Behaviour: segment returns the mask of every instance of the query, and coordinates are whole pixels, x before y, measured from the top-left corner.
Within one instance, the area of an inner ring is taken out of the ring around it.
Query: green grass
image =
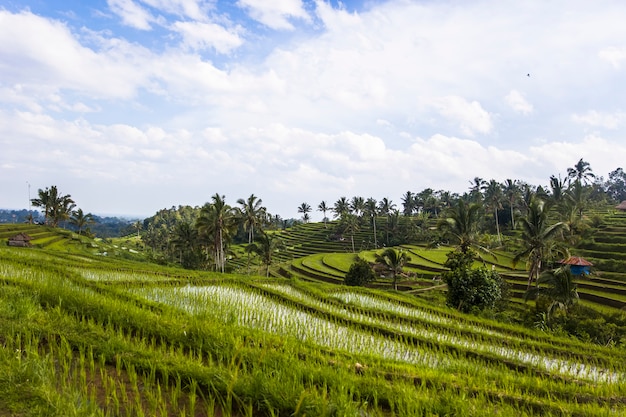
[[[458,312],[407,294],[282,279],[188,271],[76,252],[0,247],[0,410],[8,415],[25,416],[75,415],[228,416],[317,416],[512,415],[595,416],[618,415],[626,413],[626,351],[622,348],[603,347]],[[334,271],[347,267],[350,254],[321,255],[300,263],[302,268],[328,268]]]

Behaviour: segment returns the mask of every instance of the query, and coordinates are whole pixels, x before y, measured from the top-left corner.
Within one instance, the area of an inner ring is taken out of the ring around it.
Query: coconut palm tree
[[[503,198],[502,185],[493,179],[483,185],[484,199],[485,203],[488,207],[492,209],[495,221],[497,235],[500,246],[502,243],[500,232],[499,222],[498,215],[498,209],[502,208],[502,202]]]
[[[415,197],[416,197],[414,193],[410,191],[408,191],[402,196],[403,214],[405,216],[411,216],[415,210],[416,206],[416,201]]]
[[[482,202],[482,191],[486,183],[484,179],[479,177],[475,177],[470,183],[471,184],[470,189],[470,200],[474,203],[478,203]]]
[[[377,240],[376,221],[376,217],[378,213],[377,206],[377,200],[371,197],[366,200],[364,209],[365,215],[370,217],[372,222],[374,239],[374,248],[378,248]]]
[[[323,218],[324,226],[327,227],[327,218],[326,214],[330,209],[325,201],[322,201],[318,206],[318,211],[321,211],[323,214]]]
[[[275,254],[281,251],[284,247],[283,241],[276,235],[262,232],[253,243],[249,244],[246,249],[249,253],[256,253],[261,258],[261,262],[266,266],[266,277],[269,277],[270,267],[273,261]]]
[[[95,223],[92,213],[85,213],[80,208],[75,211],[73,211],[70,220],[71,223],[78,228],[78,235],[82,234],[84,228],[90,224]]]
[[[439,221],[438,226],[439,230],[443,231],[445,235],[449,236],[457,245],[460,251],[465,254],[469,252],[472,247],[476,247],[478,250],[485,251],[487,250],[479,245],[478,232],[478,228],[481,218],[481,205],[477,203],[466,203],[463,199],[459,199],[457,203],[451,207],[445,212],[444,217]]]
[[[390,219],[392,211],[395,209],[396,205],[391,200],[385,197],[379,202],[378,209],[379,207],[379,213],[387,217],[386,230],[386,244],[389,245]]]
[[[350,212],[354,214],[359,218],[362,214],[364,210],[365,200],[361,197],[358,196],[354,196],[350,201],[349,206]]]
[[[307,214],[311,212],[311,207],[308,203],[304,202],[298,208],[298,213],[299,213],[303,214],[302,218],[305,223],[307,223],[310,219],[309,214]]]
[[[542,272],[537,281],[537,286],[527,290],[524,296],[524,300],[533,299],[543,296],[547,298],[551,302],[547,309],[548,318],[551,317],[556,309],[563,309],[566,311],[578,301],[579,297],[574,275],[571,272],[569,265],[555,269]]]
[[[568,178],[573,180],[583,185],[595,179],[595,174],[593,174],[592,170],[589,163],[585,161],[581,158],[572,168],[567,169],[568,174]]]
[[[227,247],[237,226],[237,218],[235,210],[225,202],[225,196],[216,194],[211,197],[211,203],[207,203],[201,208],[199,217],[196,222],[196,227],[201,238],[206,244],[207,249],[212,251],[213,257],[216,269],[224,273],[226,260],[225,256]]]
[[[194,268],[199,260],[198,247],[198,231],[190,222],[184,221],[177,224],[172,234],[171,243],[174,251],[178,252],[179,263],[185,268]]]
[[[350,213],[350,205],[348,200],[347,197],[340,197],[334,204],[333,210],[335,219],[336,218],[343,218],[346,214]]]
[[[519,185],[517,180],[507,179],[504,184],[503,189],[504,194],[509,204],[510,208],[511,225],[512,229],[515,229],[515,220],[514,209],[516,202],[520,195],[520,190]]]
[[[341,221],[341,225],[344,232],[349,234],[351,238],[351,244],[353,254],[355,251],[354,238],[354,234],[358,232],[360,228],[360,224],[359,223],[360,219],[357,215],[353,214],[346,214]]]
[[[44,190],[39,189],[38,192],[39,197],[31,200],[32,205],[36,207],[43,207],[45,223],[54,227],[58,226],[59,222],[69,219],[71,213],[75,206],[74,200],[72,200],[70,195],[64,195],[60,194],[57,187],[54,185]]]
[[[248,245],[254,240],[254,234],[255,228],[261,228],[266,216],[267,209],[262,206],[262,200],[257,197],[252,193],[246,200],[240,198],[236,201],[241,207],[239,208],[240,212],[239,214],[241,223],[245,231],[248,231]]]
[[[403,271],[404,267],[411,259],[406,252],[392,248],[387,248],[381,253],[375,255],[375,261],[378,263],[377,268],[381,271],[388,277],[392,279],[394,291],[397,290],[397,283],[398,277]]]
[[[558,222],[551,225],[548,224],[548,213],[549,209],[544,200],[536,197],[532,199],[528,209],[527,215],[521,218],[518,223],[522,229],[522,234],[521,238],[522,248],[514,257],[513,261],[514,265],[522,259],[526,257],[529,271],[528,280],[528,289],[530,289],[533,279],[537,282],[543,266],[544,261],[554,252],[561,253],[566,252],[554,244],[555,240],[567,226],[562,222]]]

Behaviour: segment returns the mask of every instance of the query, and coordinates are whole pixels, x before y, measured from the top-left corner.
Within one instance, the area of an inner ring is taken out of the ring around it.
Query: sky
[[[0,5],[0,208],[25,209],[38,190],[55,184],[62,194],[69,194],[86,213],[147,217],[164,208],[181,205],[201,206],[218,192],[232,205],[254,193],[273,215],[298,218],[297,208],[303,201],[313,206],[312,219],[323,217],[316,209],[321,200],[332,206],[339,197],[389,198],[401,208],[401,195],[426,189],[467,192],[474,177],[497,180],[518,179],[536,185],[548,184],[550,175],[564,175],[581,157],[602,177],[626,163],[626,1],[383,0],[359,1],[295,0],[1,0]]]

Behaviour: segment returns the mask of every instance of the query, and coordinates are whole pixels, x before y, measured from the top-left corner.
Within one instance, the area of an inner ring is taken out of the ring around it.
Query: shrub
[[[373,270],[367,261],[360,258],[350,266],[349,270],[346,274],[344,281],[346,285],[353,286],[362,286],[376,279],[376,277]]]
[[[448,286],[447,297],[447,304],[452,307],[464,312],[469,312],[473,310],[481,310],[487,308],[494,308],[496,304],[502,297],[503,280],[495,270],[489,270],[484,267],[473,269],[471,267],[474,258],[472,253],[451,252],[448,256],[448,260],[445,264],[450,270],[442,274],[444,280]]]

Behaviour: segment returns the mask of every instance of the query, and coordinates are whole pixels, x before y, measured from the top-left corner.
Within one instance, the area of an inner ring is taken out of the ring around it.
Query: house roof
[[[594,265],[590,262],[581,257],[575,257],[573,256],[566,259],[559,261],[560,264],[565,265],[588,266],[592,266]]]
[[[624,201],[622,201],[619,205],[618,204],[615,208],[619,210],[625,210],[626,212],[626,200]]]
[[[11,241],[25,241],[27,242],[33,239],[32,237],[31,237],[27,234],[22,232],[8,239]]]

